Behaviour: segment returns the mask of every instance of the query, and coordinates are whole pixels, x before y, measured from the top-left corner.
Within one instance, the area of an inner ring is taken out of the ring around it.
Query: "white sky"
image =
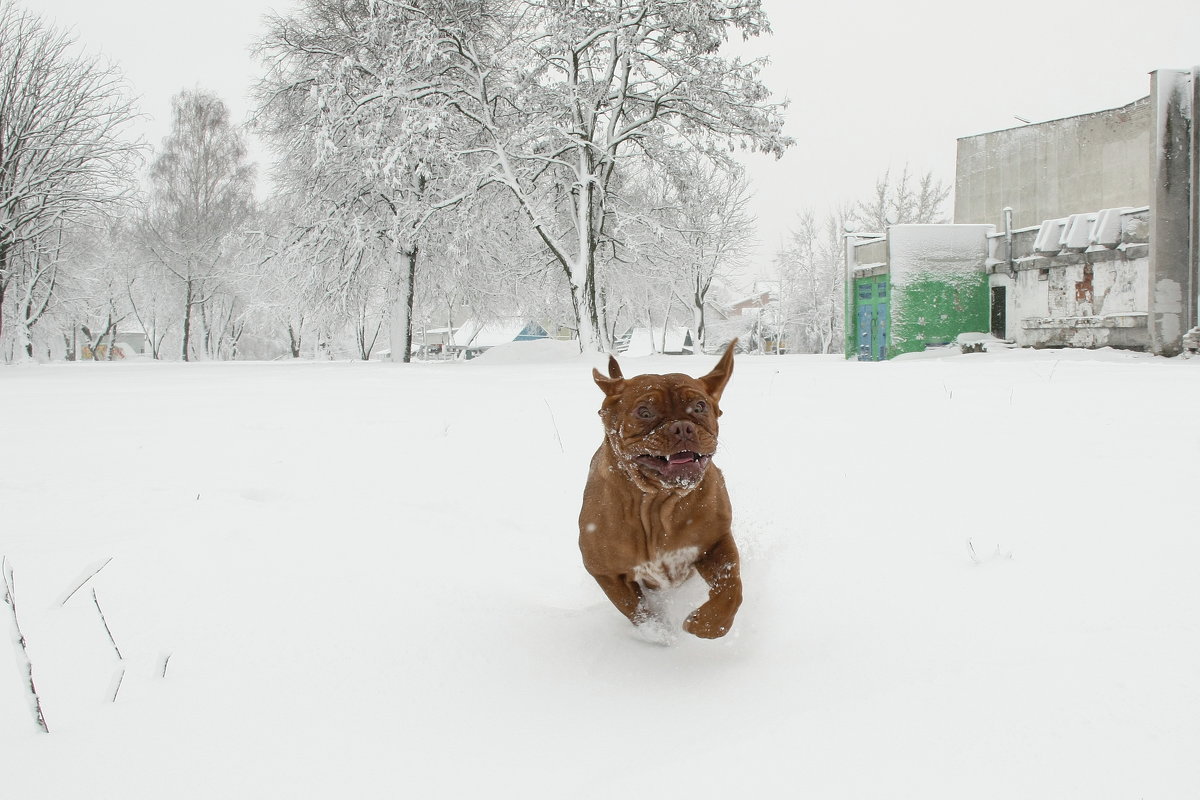
[[[761,244],[756,262],[765,269],[798,210],[866,196],[885,169],[900,170],[907,161],[915,172],[930,170],[952,184],[957,138],[1018,125],[1015,115],[1036,122],[1124,105],[1149,93],[1149,72],[1158,68],[1186,68],[1200,62],[1200,3],[1195,0],[1092,0],[1086,3],[1063,0],[1015,0],[991,4],[941,0],[902,4],[887,0],[812,4],[798,0],[763,0],[775,30],[772,37],[751,43],[752,51],[772,57],[765,82],[778,96],[790,98],[787,131],[798,143],[783,159],[749,158]],[[139,2],[135,0],[34,0],[28,6],[75,30],[83,45],[118,62],[143,102],[146,138],[156,145],[169,130],[171,96],[183,87],[203,86],[221,95],[240,119],[248,112],[247,88],[257,70],[245,47],[259,33],[261,16],[272,7],[284,12],[294,6],[290,0],[208,0],[204,3]]]

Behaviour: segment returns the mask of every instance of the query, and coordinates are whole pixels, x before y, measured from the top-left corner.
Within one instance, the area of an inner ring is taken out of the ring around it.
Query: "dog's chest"
[[[656,590],[676,587],[686,581],[692,574],[694,564],[699,553],[699,547],[689,546],[663,553],[655,559],[636,565],[633,569],[633,575],[636,581],[646,588]]]

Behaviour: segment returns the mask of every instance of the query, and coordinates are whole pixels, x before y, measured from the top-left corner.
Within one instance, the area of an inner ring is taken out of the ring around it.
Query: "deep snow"
[[[719,464],[732,493],[747,595],[732,635],[714,643],[681,636],[671,648],[640,641],[580,566],[574,526],[588,460],[601,439],[591,361],[546,345],[455,364],[79,364],[1,368],[0,553],[12,563],[21,619],[51,734],[39,733],[28,710],[15,654],[0,658],[0,787],[8,798],[413,797],[672,797],[967,798],[1192,798],[1200,795],[1200,610],[1196,456],[1200,449],[1200,363],[1109,352],[1011,352],[862,364],[826,357],[740,357],[724,400]],[[624,360],[625,372],[707,371],[715,357],[656,357]],[[63,597],[109,557],[113,560],[63,606]],[[98,603],[124,659],[107,638]]]

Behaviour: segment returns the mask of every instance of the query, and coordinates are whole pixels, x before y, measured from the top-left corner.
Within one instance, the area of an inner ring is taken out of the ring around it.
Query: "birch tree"
[[[691,157],[674,170],[672,177],[675,208],[673,215],[680,247],[677,251],[680,275],[676,285],[681,303],[690,311],[693,336],[697,346],[703,348],[707,343],[706,310],[714,280],[728,275],[743,265],[754,240],[754,219],[748,209],[751,193],[744,170],[738,166],[707,163]]]
[[[253,205],[254,167],[248,163],[244,139],[231,122],[227,106],[214,94],[199,89],[182,91],[173,98],[173,127],[152,163],[150,201],[144,227],[146,245],[154,259],[180,293],[181,359],[188,362],[201,349],[212,355],[213,324],[204,317],[204,311],[214,311],[209,305],[222,289],[220,273],[232,263],[228,239],[249,216]],[[197,326],[203,335],[196,341]]]
[[[129,198],[140,147],[126,138],[128,125],[137,115],[119,71],[96,57],[80,54],[76,40],[10,0],[0,0],[0,342],[4,338],[6,321],[19,306],[16,336],[18,357],[32,357],[31,326],[40,319],[52,297],[60,262],[56,254],[63,230],[110,212]]]

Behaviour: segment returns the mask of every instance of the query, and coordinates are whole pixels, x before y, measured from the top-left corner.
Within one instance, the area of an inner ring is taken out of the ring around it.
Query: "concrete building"
[[[958,141],[954,226],[892,225],[884,234],[848,236],[846,262],[846,356],[877,360],[953,341],[958,334],[987,331],[1025,347],[1130,347],[1169,356],[1200,343],[1200,174],[1200,69],[1154,71],[1149,95],[1119,108],[962,138]]]
[[[958,223],[988,223],[1003,226],[1005,207],[1012,209],[1011,224],[1019,229],[1039,225],[1042,221],[1103,208],[1149,205],[1150,199],[1150,160],[1152,112],[1149,96],[1119,108],[961,138],[957,145],[954,221]]]
[[[1113,346],[1138,348],[1165,355],[1178,354],[1185,334],[1200,325],[1196,312],[1200,304],[1200,199],[1200,185],[1197,114],[1200,109],[1200,72],[1195,69],[1152,72],[1150,96],[1119,108],[959,139],[955,191],[955,223],[995,224],[1000,232],[989,239],[988,262],[991,328],[995,334],[1029,346]]]

